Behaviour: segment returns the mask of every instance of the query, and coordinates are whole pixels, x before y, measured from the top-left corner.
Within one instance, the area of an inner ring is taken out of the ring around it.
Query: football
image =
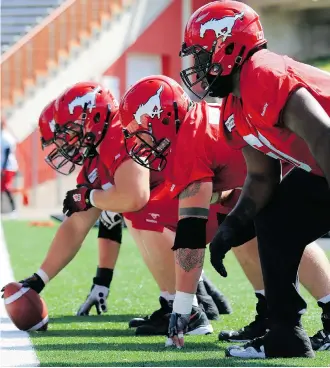
[[[48,312],[46,304],[36,291],[27,287],[23,287],[20,283],[13,282],[6,285],[3,296],[6,310],[11,320],[19,330],[26,331],[34,331],[47,330],[48,324]]]

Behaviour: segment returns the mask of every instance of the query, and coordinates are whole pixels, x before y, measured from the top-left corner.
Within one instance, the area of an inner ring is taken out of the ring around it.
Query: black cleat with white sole
[[[315,354],[312,348],[311,343],[307,334],[303,328],[299,326],[291,327],[284,327],[277,326],[269,331],[265,336],[255,339],[241,346],[231,346],[227,348],[225,353],[227,357],[233,357],[245,359],[284,358],[303,357],[314,358]]]
[[[213,329],[205,313],[202,308],[198,307],[193,307],[188,327],[187,335],[206,335],[212,333]],[[135,334],[138,336],[150,336],[159,335],[166,336],[168,333],[168,328],[170,316],[170,312],[159,319],[154,319],[143,325],[139,326],[136,330]]]
[[[256,319],[246,326],[238,330],[224,330],[219,333],[218,338],[221,341],[244,343],[248,342],[256,338],[264,336],[268,330],[266,328],[266,324],[264,320],[260,319]]]
[[[266,299],[262,294],[258,293],[256,295],[258,301],[256,305],[256,309],[257,313],[254,321],[238,330],[224,330],[219,333],[218,337],[220,341],[239,342],[243,343],[248,342],[256,338],[264,336],[268,330],[267,306]]]
[[[190,320],[188,326],[188,330],[186,334],[189,335],[205,335],[213,333],[213,328],[208,319],[205,312],[204,312],[202,308],[193,306],[192,309]]]
[[[152,324],[156,325],[158,324],[162,324],[165,316],[170,313],[172,312],[173,301],[169,302],[165,298],[161,297],[159,297],[159,302],[161,306],[158,310],[154,311],[151,315],[143,317],[136,317],[129,321],[129,328],[137,328],[144,325]]]
[[[326,351],[326,350],[330,351],[330,331],[320,330],[314,336],[310,337],[311,344],[314,351]]]
[[[225,314],[231,314],[232,312],[232,307],[231,307],[229,302],[225,296],[203,273],[202,279],[207,293],[210,295],[214,302],[217,308],[220,315]]]

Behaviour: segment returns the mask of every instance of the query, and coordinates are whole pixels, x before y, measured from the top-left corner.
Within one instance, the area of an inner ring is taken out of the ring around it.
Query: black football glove
[[[188,325],[190,320],[191,314],[181,314],[173,312],[172,312],[170,316],[169,326],[168,331],[168,338],[165,344],[165,347],[175,346],[178,348],[182,348],[184,345],[184,335],[187,331],[188,329]]]
[[[219,227],[217,232],[210,245],[211,264],[220,275],[227,278],[227,272],[225,267],[223,261],[227,252],[232,248],[244,244],[246,241],[246,237],[244,233],[244,228],[239,220],[236,216],[232,216],[228,215]]]
[[[21,283],[23,287],[27,287],[32,289],[36,291],[38,294],[42,291],[45,286],[45,284],[38,274],[34,273],[33,275],[23,280],[19,281],[19,283]],[[3,293],[6,287],[5,285],[1,290]],[[3,298],[3,294],[1,297]]]
[[[92,190],[92,189],[85,186],[81,186],[76,189],[68,191],[65,198],[63,202],[63,214],[69,217],[74,213],[77,212],[86,211],[92,207],[93,207],[91,203],[90,202],[90,194]]]

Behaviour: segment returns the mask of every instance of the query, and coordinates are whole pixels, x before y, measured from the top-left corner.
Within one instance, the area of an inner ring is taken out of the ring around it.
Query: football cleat
[[[207,292],[203,281],[199,281],[198,284],[196,295],[198,303],[198,304],[202,305],[208,319],[211,320],[218,320],[219,318],[219,314],[218,309],[212,298]]]
[[[231,307],[229,302],[226,297],[222,294],[220,290],[215,287],[215,285],[203,274],[203,281],[206,291],[212,298],[217,307],[219,314],[228,314],[232,313],[232,307]]]
[[[173,302],[168,302],[165,298],[161,297],[159,297],[159,301],[161,306],[161,308],[153,312],[151,315],[143,317],[144,318],[136,317],[129,321],[129,328],[136,328],[146,324],[157,324],[158,321],[159,323],[163,321],[163,317],[167,314],[171,313],[172,311],[172,306]]]
[[[285,358],[302,357],[307,357],[311,358],[315,356],[311,343],[304,329],[298,326],[292,327],[283,327],[277,326],[268,332],[267,334],[262,337],[257,338],[241,346],[234,345],[227,348],[224,354],[228,357],[233,357],[245,359]]]
[[[326,351],[326,350],[330,351],[330,331],[320,330],[314,336],[310,337],[311,344],[314,351]]]

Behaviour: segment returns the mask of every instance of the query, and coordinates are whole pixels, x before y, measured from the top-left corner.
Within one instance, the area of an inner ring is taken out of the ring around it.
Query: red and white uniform
[[[11,135],[9,131],[5,129],[2,129],[1,134],[1,191],[11,190],[12,185],[13,181],[18,169],[18,165],[17,160],[15,154],[16,146],[16,142],[15,138]],[[7,160],[6,167],[4,167],[5,153],[9,148],[9,155]]]
[[[89,183],[94,189],[101,189],[105,190],[114,184],[114,174],[119,165],[128,159],[130,159],[125,150],[122,128],[120,121],[117,114],[113,119],[105,137],[99,147],[99,155],[93,158],[86,160],[77,178],[77,184]]]
[[[246,174],[246,167],[244,158],[240,151],[234,150],[227,145],[225,141],[219,141],[219,126],[221,105],[217,104],[208,104],[204,101],[195,105],[189,113],[180,128],[177,139],[176,144],[168,163],[167,174],[167,185],[171,197],[176,198],[187,186],[196,181],[213,182],[213,192],[219,192],[242,187]],[[241,191],[237,190],[226,205],[214,204],[210,205],[210,211],[207,226],[207,243],[212,239],[218,227],[217,217],[217,213],[227,214],[235,204]]]
[[[324,176],[305,142],[290,130],[282,126],[281,115],[286,103],[293,92],[302,87],[306,88],[320,104],[329,116],[330,114],[330,74],[308,65],[297,62],[286,56],[278,55],[267,50],[263,50],[254,54],[249,60],[244,63],[240,76],[240,86],[241,100],[231,95],[224,101],[221,119],[221,134],[233,148],[240,148],[249,145],[272,157],[285,161],[295,166],[317,175]]]
[[[117,114],[114,118],[105,137],[99,147],[99,155],[91,159],[86,160],[77,178],[77,184],[80,185],[87,183],[95,189],[107,189],[114,184],[114,176],[118,167],[127,160],[131,159],[126,151],[121,123]],[[146,230],[162,232],[165,226],[175,231],[175,227],[178,220],[177,216],[178,212],[178,201],[170,198],[167,191],[164,190],[164,173],[150,172],[150,185],[151,193],[149,202],[142,210],[135,212],[124,213],[123,216],[132,221],[133,227],[140,230]]]

